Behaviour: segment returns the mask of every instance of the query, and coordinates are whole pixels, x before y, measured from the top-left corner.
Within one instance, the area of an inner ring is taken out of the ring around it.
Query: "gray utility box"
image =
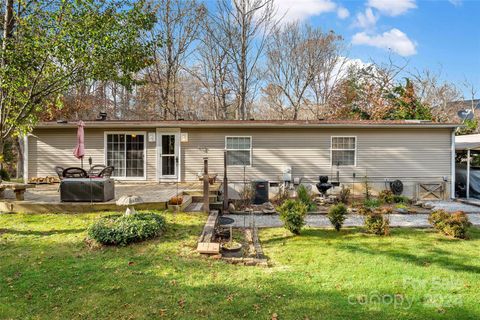
[[[253,204],[262,204],[269,201],[269,192],[268,181],[264,180],[256,180],[252,182],[253,192],[254,192],[253,199]]]
[[[105,202],[113,199],[115,195],[114,192],[114,180],[109,178],[68,178],[61,181],[60,188],[60,197],[62,202]]]

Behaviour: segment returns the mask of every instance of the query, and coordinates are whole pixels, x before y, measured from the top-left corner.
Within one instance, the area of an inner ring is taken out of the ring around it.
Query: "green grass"
[[[448,239],[430,230],[393,229],[390,237],[380,237],[364,234],[358,229],[348,229],[340,231],[308,229],[299,236],[292,236],[282,229],[263,230],[260,235],[265,252],[273,266],[269,268],[236,266],[201,257],[195,253],[196,241],[206,217],[202,214],[166,214],[168,231],[159,239],[124,247],[91,248],[85,243],[86,229],[99,214],[65,215],[0,215],[0,319],[150,319],[155,318],[178,319],[271,319],[274,312],[281,319],[480,319],[480,261],[479,257],[480,230],[472,229],[469,241]],[[404,304],[379,303],[370,299],[393,296]]]

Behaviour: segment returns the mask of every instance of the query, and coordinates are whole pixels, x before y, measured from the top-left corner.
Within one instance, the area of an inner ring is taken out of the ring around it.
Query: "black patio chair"
[[[110,178],[111,177],[114,170],[114,167],[112,166],[106,166],[98,175],[98,177],[106,178]]]
[[[90,177],[98,177],[99,175],[106,167],[105,165],[93,165],[88,171],[89,178]]]
[[[62,174],[64,179],[69,178],[88,178],[88,174],[87,173],[84,169],[76,167],[69,167],[69,168],[64,169]]]
[[[56,173],[57,174],[59,179],[62,180],[63,178],[63,174],[64,168],[59,166],[55,166],[54,169]]]

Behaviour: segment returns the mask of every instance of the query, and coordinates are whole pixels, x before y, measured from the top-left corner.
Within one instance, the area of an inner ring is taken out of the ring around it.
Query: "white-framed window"
[[[145,179],[146,175],[146,132],[105,132],[105,162],[107,166],[114,166],[113,177],[129,179]]]
[[[251,166],[252,160],[252,137],[246,136],[228,136],[225,138],[226,160],[228,166]]]
[[[331,166],[356,166],[356,147],[357,141],[356,137],[350,136],[331,136]]]

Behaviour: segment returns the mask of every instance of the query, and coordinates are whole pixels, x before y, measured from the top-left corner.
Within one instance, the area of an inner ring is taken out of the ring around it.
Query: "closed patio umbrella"
[[[83,169],[83,158],[85,154],[84,135],[84,126],[85,126],[84,122],[80,120],[77,124],[78,127],[77,132],[77,144],[73,152],[73,154],[76,158],[81,160],[81,166]]]

